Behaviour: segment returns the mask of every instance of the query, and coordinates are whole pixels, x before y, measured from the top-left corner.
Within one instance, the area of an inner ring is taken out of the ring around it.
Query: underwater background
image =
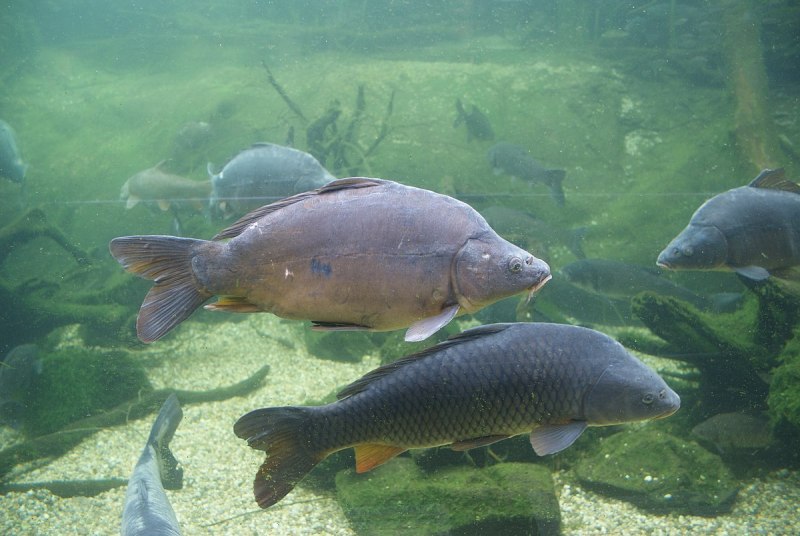
[[[746,284],[732,272],[655,272],[656,257],[708,197],[749,183],[764,168],[783,167],[788,180],[799,180],[800,8],[796,2],[446,1],[30,1],[9,3],[0,13],[0,118],[12,126],[21,158],[27,166],[23,182],[0,178],[0,371],[0,530],[6,534],[118,534],[127,481],[165,395],[176,390],[185,414],[170,447],[184,469],[183,488],[166,491],[184,534],[473,534],[716,533],[797,533],[800,486],[797,451],[800,446],[800,297],[789,283]],[[173,174],[202,182],[240,151],[259,141],[291,146],[312,153],[333,175],[379,177],[449,195],[476,207],[499,234],[550,263],[554,278],[530,301],[516,296],[456,321],[424,343],[404,343],[401,332],[315,332],[304,322],[201,310],[160,341],[145,346],[136,338],[135,317],[150,283],[125,273],[107,251],[112,237],[167,233],[208,239],[228,224],[189,203],[171,211],[146,202],[127,208],[119,192],[130,176],[157,165]],[[681,410],[667,420],[591,429],[567,451],[537,458],[524,436],[464,453],[442,448],[410,452],[365,475],[355,475],[349,449],[328,459],[282,502],[262,512],[252,500],[252,475],[264,457],[232,434],[234,420],[256,407],[321,403],[372,369],[478,324],[516,321],[544,321],[585,325],[615,337],[660,374],[681,397]],[[496,169],[490,150],[502,141],[524,148],[544,169],[563,170],[563,205],[540,177],[529,180]],[[595,284],[568,280],[566,266],[597,259]]]

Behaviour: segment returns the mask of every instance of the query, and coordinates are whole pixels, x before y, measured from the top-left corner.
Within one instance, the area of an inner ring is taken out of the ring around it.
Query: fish
[[[475,106],[471,105],[471,111],[467,113],[460,99],[457,99],[455,103],[457,114],[452,127],[456,128],[463,123],[466,127],[468,143],[474,139],[479,140],[493,140],[495,136],[488,117]]]
[[[26,402],[37,378],[43,372],[43,363],[39,355],[39,348],[34,344],[23,344],[11,349],[0,364],[0,424],[4,424],[16,429],[20,428],[24,419],[25,413],[27,407]]]
[[[562,184],[567,172],[562,169],[550,169],[546,168],[531,156],[523,147],[506,142],[499,142],[490,148],[487,155],[489,163],[496,174],[504,173],[525,181],[530,184],[539,183],[545,184],[549,188],[551,196],[558,206],[562,206],[566,203]]]
[[[320,187],[336,179],[313,156],[300,150],[270,143],[257,143],[237,154],[218,173],[214,173],[210,163],[207,169],[213,186],[209,205],[213,213],[224,218],[242,214],[259,207],[270,201],[283,198]]]
[[[127,487],[120,531],[122,536],[180,536],[181,532],[179,524],[173,509],[165,493],[165,489],[173,490],[182,488],[183,478],[183,470],[168,446],[183,416],[177,396],[173,392],[163,404],[152,426],[149,437],[129,479]]]
[[[322,406],[294,406],[259,408],[244,415],[234,424],[234,434],[267,455],[254,480],[254,496],[259,506],[266,509],[288,494],[299,481],[330,454],[354,446],[357,473],[367,472],[406,450],[447,445],[458,452],[486,445],[520,434],[530,433],[530,443],[538,456],[553,454],[570,446],[588,426],[601,426],[668,417],[680,408],[680,398],[655,372],[625,350],[618,342],[600,332],[572,325],[541,323],[486,324],[463,332],[439,344],[373,370],[338,393],[338,401]]]
[[[755,450],[764,449],[771,446],[774,442],[768,417],[761,415],[754,415],[738,412],[728,412],[714,415],[692,428],[691,433],[702,441],[715,447],[719,453],[724,453],[739,450]]]
[[[587,227],[580,227],[573,229],[565,229],[548,223],[528,213],[508,207],[494,205],[479,211],[486,218],[487,222],[503,236],[519,245],[528,244],[528,246],[547,253],[553,248],[559,246],[565,246],[573,255],[579,259],[585,258],[582,242],[586,235]]]
[[[22,160],[17,146],[15,133],[13,129],[7,122],[0,120],[0,176],[21,184],[24,180],[28,166]]]
[[[746,186],[735,188],[714,196],[706,201],[695,211],[688,224],[658,255],[656,265],[671,270],[731,270],[750,281],[763,281],[773,275],[779,279],[798,281],[800,277],[796,268],[800,263],[800,186],[784,178],[784,172],[781,168],[764,170]]]
[[[661,295],[674,297],[690,303],[699,308],[707,308],[710,302],[704,297],[662,276],[660,271],[656,269],[615,260],[594,258],[575,261],[563,266],[559,272],[567,281],[588,291],[616,298],[629,298],[645,291],[651,291]]]
[[[299,194],[253,211],[208,241],[159,235],[119,237],[110,242],[110,252],[127,271],[156,282],[141,306],[137,320],[137,333],[142,342],[155,342],[215,294],[220,298],[205,309],[235,312],[269,312],[286,319],[312,320],[314,329],[388,331],[407,328],[406,341],[422,341],[450,322],[457,314],[472,313],[503,298],[528,291],[529,297],[551,278],[548,264],[500,237],[472,207],[452,197],[382,179],[350,178],[337,180],[314,191]]]
[[[178,206],[190,206],[197,210],[203,210],[206,205],[211,189],[210,181],[197,181],[162,171],[161,166],[165,163],[162,161],[154,166],[133,175],[123,184],[120,194],[120,199],[126,202],[126,209],[131,209],[141,202],[156,206],[163,211],[167,211]]]

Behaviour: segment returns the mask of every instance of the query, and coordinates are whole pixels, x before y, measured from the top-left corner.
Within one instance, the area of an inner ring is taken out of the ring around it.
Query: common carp
[[[375,369],[340,392],[336,402],[321,406],[260,408],[243,416],[234,424],[234,433],[252,447],[268,454],[254,481],[255,500],[264,509],[276,503],[324,458],[339,450],[355,446],[356,472],[366,472],[408,449],[446,445],[458,451],[488,445],[511,436],[530,432],[530,441],[537,455],[555,454],[571,445],[588,426],[601,426],[666,417],[678,410],[681,400],[656,373],[626,351],[619,343],[599,332],[577,326],[541,323],[490,324],[466,331],[428,349]]]
[[[129,480],[127,488],[120,532],[122,536],[180,536],[181,532],[176,516],[166,495],[164,489],[181,489],[183,482],[183,471],[169,448],[169,444],[183,416],[178,399],[174,393],[167,398],[152,426],[148,440]]]
[[[253,211],[208,241],[167,236],[136,236],[115,238],[110,244],[111,253],[126,270],[156,282],[141,305],[136,328],[141,341],[154,342],[187,317],[212,295],[220,298],[206,309],[239,312],[267,311],[284,318],[312,320],[316,329],[365,329],[383,331],[407,328],[406,341],[424,340],[459,314],[474,312],[501,299],[526,291],[532,294],[550,279],[549,265],[497,235],[479,213],[466,204],[451,197],[381,179],[353,178],[337,180],[316,190],[299,194]]]
[[[764,169],[749,185],[729,190],[710,198],[697,209],[686,228],[658,255],[657,264],[664,268],[676,270],[731,270],[746,278],[758,281],[767,279],[771,274],[782,279],[800,280],[794,268],[800,265],[800,186],[785,179],[783,169]]]

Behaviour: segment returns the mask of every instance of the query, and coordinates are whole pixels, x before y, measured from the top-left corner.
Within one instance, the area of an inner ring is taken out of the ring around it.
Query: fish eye
[[[653,403],[654,399],[654,398],[653,394],[649,393],[643,396],[642,401],[644,404],[649,405]]]
[[[523,266],[523,261],[517,257],[512,257],[509,262],[509,268],[512,273],[517,273],[521,271]]]

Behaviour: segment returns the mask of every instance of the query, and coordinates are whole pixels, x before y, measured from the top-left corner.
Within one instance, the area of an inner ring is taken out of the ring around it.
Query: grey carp
[[[354,178],[337,180],[315,191],[302,193],[254,211],[208,241],[167,236],[138,236],[114,238],[109,249],[126,270],[155,281],[140,309],[136,328],[141,341],[154,342],[183,320],[212,295],[220,298],[206,309],[236,312],[270,312],[282,318],[312,320],[316,329],[366,329],[384,332],[407,327],[406,340],[423,340],[451,321],[457,314],[472,313],[503,298],[528,291],[530,296],[550,279],[549,265],[497,235],[480,215],[467,204],[442,194],[379,179]]]
[[[709,199],[698,208],[687,225],[658,256],[657,265],[672,270],[731,270],[748,279],[759,281],[767,279],[771,274],[781,279],[797,280],[798,276],[793,269],[800,264],[800,186],[784,178],[783,169],[765,169],[748,185],[723,192]]]

